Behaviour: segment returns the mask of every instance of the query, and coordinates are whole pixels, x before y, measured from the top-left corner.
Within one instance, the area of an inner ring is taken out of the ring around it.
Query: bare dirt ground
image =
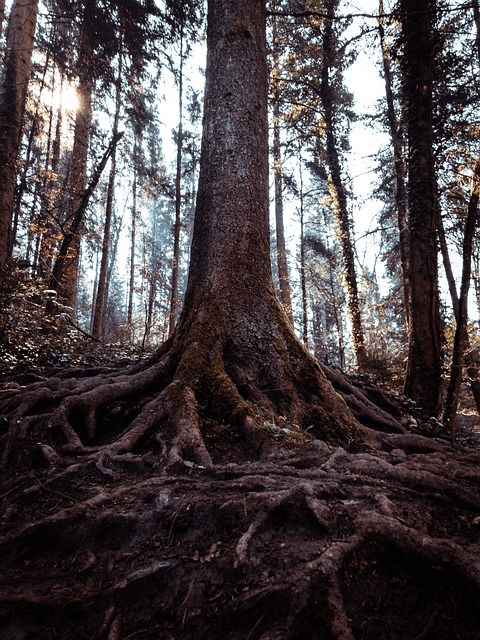
[[[480,417],[476,410],[472,395],[467,385],[465,383],[462,387],[461,399],[457,419],[457,426],[458,432],[457,437],[458,441],[463,443],[468,446],[480,448]]]

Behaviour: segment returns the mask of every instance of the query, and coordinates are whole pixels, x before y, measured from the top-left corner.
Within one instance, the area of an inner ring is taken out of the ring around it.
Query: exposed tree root
[[[37,454],[50,464],[60,464],[63,457],[69,465],[75,456],[100,457],[131,453],[145,446],[161,447],[161,454],[167,465],[187,463],[210,466],[213,458],[206,444],[202,425],[208,416],[229,426],[243,438],[253,457],[279,446],[295,447],[317,437],[327,441],[359,445],[378,440],[371,430],[404,433],[405,429],[400,422],[374,403],[360,390],[334,372],[325,370],[340,394],[335,394],[318,365],[297,343],[286,325],[277,335],[272,330],[267,344],[257,342],[246,351],[256,355],[243,362],[243,348],[226,339],[199,311],[194,322],[186,320],[174,337],[148,362],[121,370],[102,370],[99,375],[60,377],[48,379],[17,389],[5,388],[0,395],[0,412],[5,428],[2,437],[2,461],[4,465],[31,466]],[[355,421],[340,395],[359,421]]]
[[[334,371],[320,369],[277,317],[267,317],[262,332],[224,317],[212,325],[212,313],[203,313],[200,301],[193,316],[185,316],[173,338],[147,362],[126,368],[59,376],[14,389],[5,386],[0,395],[3,506],[0,536],[0,636],[6,640],[35,639],[122,640],[138,637],[143,639],[324,640],[436,638],[478,638],[480,611],[469,604],[480,597],[478,556],[480,453],[459,450],[454,443],[409,432],[400,408],[380,392],[353,384]]]
[[[164,463],[146,454],[98,458],[86,456],[70,468],[49,467],[3,479],[4,506],[0,544],[0,635],[7,640],[20,637],[125,640],[130,637],[152,638],[305,639],[348,640],[394,638],[477,639],[480,620],[479,510],[477,453],[449,451],[419,454],[408,451],[400,464],[389,451],[364,454],[313,443],[304,455],[285,452],[282,462],[272,461],[218,464],[209,468],[172,466],[182,472],[166,473]]]

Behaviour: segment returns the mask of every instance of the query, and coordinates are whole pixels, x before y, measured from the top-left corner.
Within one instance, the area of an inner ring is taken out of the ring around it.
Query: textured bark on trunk
[[[7,36],[7,45],[0,91],[0,267],[9,257],[10,237],[18,159],[21,135],[21,130],[31,66],[31,61],[38,9],[38,2],[34,0],[15,0],[11,11]]]
[[[352,242],[351,225],[348,213],[347,196],[342,178],[339,153],[334,126],[334,115],[335,109],[333,91],[330,80],[330,73],[334,51],[332,21],[334,17],[334,3],[330,1],[327,4],[327,13],[329,17],[325,22],[323,40],[324,62],[321,74],[320,96],[324,112],[326,140],[327,160],[330,171],[329,185],[333,200],[333,211],[342,251],[343,272],[348,310],[352,331],[352,344],[356,363],[361,369],[367,358],[365,341],[355,265],[354,251]]]
[[[408,201],[410,220],[410,288],[412,297],[409,312],[409,352],[405,388],[405,392],[421,406],[425,414],[435,416],[439,411],[441,386],[441,367],[442,363],[438,284],[436,223],[436,180],[433,156],[432,112],[433,20],[435,5],[433,0],[402,0],[401,7],[403,18],[404,47],[403,66],[405,99],[406,99],[409,155],[408,172]]]
[[[231,0],[212,0],[209,4],[209,43],[201,163],[188,290],[188,301],[204,286],[206,292],[216,296],[223,307],[234,312],[225,316],[230,322],[246,324],[248,316],[258,317],[264,305],[261,299],[274,297],[271,276],[268,213],[268,156],[266,59],[264,30],[265,18],[265,2],[261,0],[248,0],[239,7]],[[251,340],[256,330],[246,331]],[[240,326],[244,334],[247,327]]]

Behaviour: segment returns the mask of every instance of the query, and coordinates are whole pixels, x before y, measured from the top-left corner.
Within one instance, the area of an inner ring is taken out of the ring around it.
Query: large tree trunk
[[[307,380],[313,375],[323,405],[333,408],[339,402],[324,378],[313,372],[315,366],[298,343],[275,295],[271,273],[269,237],[268,196],[267,72],[265,54],[265,6],[258,0],[250,0],[237,8],[236,3],[216,0],[210,3],[208,35],[209,41],[201,163],[188,286],[185,303],[176,337],[184,352],[180,366],[190,373],[190,385],[198,386],[199,362],[209,362],[210,384],[228,396],[212,399],[222,404],[222,412],[229,405],[246,425],[254,422],[248,403],[255,398],[258,411],[271,415],[280,412],[294,423],[305,426],[305,390],[309,395]],[[348,415],[339,403],[338,433],[350,428]],[[297,375],[302,369],[304,373],[302,390]]]
[[[408,175],[408,200],[410,220],[410,280],[411,302],[409,313],[409,352],[405,388],[405,392],[421,406],[426,415],[437,416],[440,406],[442,360],[438,284],[436,222],[436,180],[433,157],[432,111],[433,20],[436,3],[432,0],[402,0],[401,7],[403,18],[404,47],[403,66],[409,152]]]
[[[37,18],[38,4],[37,0],[15,0],[11,10],[7,38],[7,48],[0,88],[0,266],[4,264],[9,256],[9,248],[10,230],[13,208],[18,157],[21,137],[21,129],[30,74],[32,52]]]

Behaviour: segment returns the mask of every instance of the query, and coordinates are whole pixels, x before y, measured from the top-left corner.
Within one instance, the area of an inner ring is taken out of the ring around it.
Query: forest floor
[[[457,419],[457,437],[458,441],[463,443],[468,446],[480,448],[480,417],[476,409],[472,394],[467,384],[463,384],[461,391],[461,395]]]
[[[380,448],[348,450],[315,440],[295,450],[285,443],[281,425],[272,425],[277,446],[261,457],[250,450],[234,427],[205,420],[201,428],[215,464],[209,469],[188,462],[173,468],[164,466],[160,449],[154,441],[132,453],[108,457],[37,460],[32,470],[10,469],[0,475],[2,506],[0,517],[0,639],[5,640],[423,640],[480,639],[480,421],[465,390],[460,416],[458,440],[417,433],[383,434]],[[415,424],[405,413],[403,422]]]

